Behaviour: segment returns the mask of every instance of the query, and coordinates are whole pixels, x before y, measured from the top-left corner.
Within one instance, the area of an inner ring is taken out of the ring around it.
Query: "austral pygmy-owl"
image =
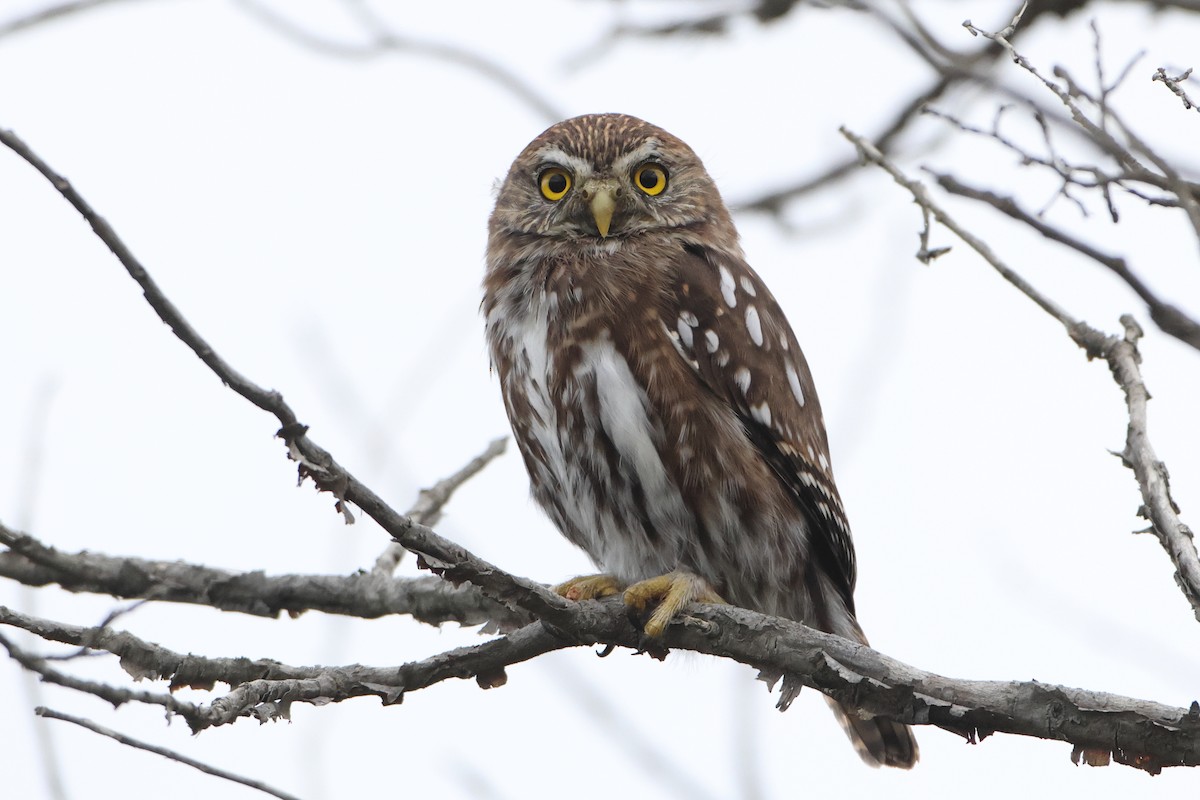
[[[531,479],[533,495],[566,537],[585,550],[606,574],[575,579],[557,588],[575,600],[624,592],[625,601],[639,611],[657,604],[644,630],[658,636],[688,602],[722,602],[792,619],[865,644],[854,610],[855,560],[850,531],[832,475],[823,418],[807,363],[778,303],[745,261],[732,220],[710,175],[687,144],[658,127],[627,115],[603,114],[577,117],[554,125],[531,142],[510,167],[490,219],[483,307],[491,356],[511,424]],[[870,764],[909,768],[917,761],[918,748],[909,727],[883,718],[867,718],[834,707],[860,754]]]

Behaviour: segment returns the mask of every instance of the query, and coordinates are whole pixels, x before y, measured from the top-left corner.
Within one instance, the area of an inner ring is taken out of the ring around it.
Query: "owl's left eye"
[[[539,178],[539,184],[542,195],[548,200],[557,201],[563,198],[571,188],[571,176],[562,168],[552,167],[542,172]]]
[[[667,185],[667,172],[659,163],[649,162],[640,166],[635,170],[633,178],[635,184],[641,191],[650,196],[656,196],[662,193]]]

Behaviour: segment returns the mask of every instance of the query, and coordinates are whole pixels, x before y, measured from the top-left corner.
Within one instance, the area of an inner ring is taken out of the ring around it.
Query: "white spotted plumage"
[[[809,368],[778,303],[744,259],[730,215],[704,166],[685,143],[653,125],[623,115],[588,115],[556,124],[532,142],[515,161],[500,189],[490,223],[484,304],[489,345],[517,442],[531,478],[534,496],[563,533],[624,584],[678,571],[689,574],[733,604],[794,619],[865,643],[854,615],[855,558],[848,524],[834,481],[821,411]],[[837,710],[858,751],[871,763],[910,767],[918,756],[909,729],[890,720],[867,718]],[[546,194],[538,178],[552,168],[569,174],[568,190]],[[650,168],[655,180],[641,185],[634,176]]]

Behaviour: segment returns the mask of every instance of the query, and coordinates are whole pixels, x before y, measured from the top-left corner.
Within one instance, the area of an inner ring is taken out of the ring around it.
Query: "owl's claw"
[[[614,576],[606,574],[580,576],[553,587],[554,592],[567,599],[575,601],[598,599],[615,595],[621,591],[621,585]]]
[[[685,607],[694,602],[703,603],[726,604],[723,600],[703,578],[687,572],[674,572],[637,582],[626,589],[623,596],[625,604],[635,611],[642,612],[657,602],[657,606],[644,627],[644,632],[651,637],[660,637],[670,623]]]

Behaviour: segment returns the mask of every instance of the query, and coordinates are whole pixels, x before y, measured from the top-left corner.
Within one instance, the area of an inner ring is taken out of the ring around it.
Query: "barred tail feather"
[[[856,710],[845,707],[827,698],[831,707],[858,754],[864,762],[873,767],[884,766],[910,770],[919,759],[919,749],[910,726],[881,717],[862,718]],[[838,634],[869,646],[867,639],[856,619],[850,615],[840,619],[840,625],[834,625]]]
[[[844,708],[833,701],[829,702],[840,723],[862,760],[870,766],[882,766],[909,769],[915,765],[919,756],[919,749],[910,727],[884,718],[863,719],[853,710]]]

